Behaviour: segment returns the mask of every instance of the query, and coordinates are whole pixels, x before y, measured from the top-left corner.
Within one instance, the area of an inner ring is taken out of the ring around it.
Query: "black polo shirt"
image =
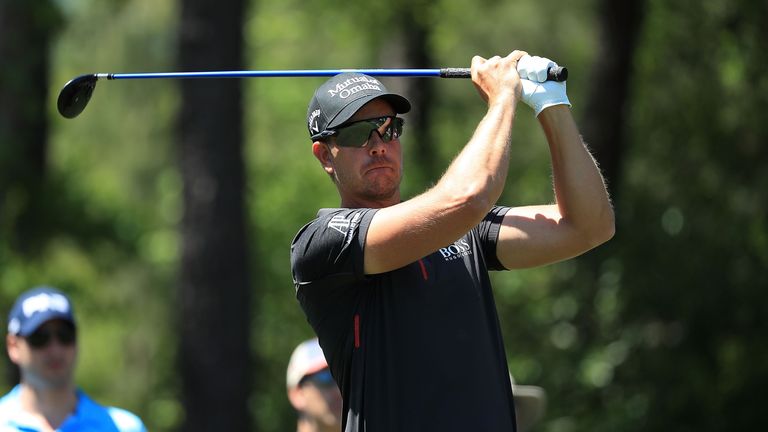
[[[384,274],[364,275],[363,254],[368,226],[377,209],[321,209],[316,219],[304,226],[294,238],[291,249],[292,272],[298,300],[317,335],[344,400],[344,431],[392,432],[397,431],[515,431],[514,405],[503,342],[487,270],[503,270],[495,254],[500,222],[508,207],[494,207],[485,220],[460,239],[409,265]]]

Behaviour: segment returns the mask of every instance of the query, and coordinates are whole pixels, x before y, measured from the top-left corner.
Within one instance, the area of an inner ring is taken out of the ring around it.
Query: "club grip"
[[[440,71],[440,78],[470,78],[471,76],[470,68],[442,68]],[[563,82],[567,80],[568,76],[568,71],[567,67],[558,66],[554,67],[550,67],[547,72],[547,80],[552,81]]]

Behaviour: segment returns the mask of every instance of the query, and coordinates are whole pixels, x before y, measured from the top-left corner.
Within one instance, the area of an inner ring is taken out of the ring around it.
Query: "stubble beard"
[[[354,179],[347,175],[336,170],[333,174],[333,178],[340,192],[345,189],[356,197],[363,199],[369,202],[389,202],[394,199],[399,199],[399,189],[402,176],[402,172],[394,176],[376,176],[371,179],[366,178],[360,179]]]
[[[363,194],[369,199],[377,201],[387,201],[395,197],[399,190],[400,178],[394,179],[390,177],[385,178],[378,178],[370,182],[366,182],[363,188]]]

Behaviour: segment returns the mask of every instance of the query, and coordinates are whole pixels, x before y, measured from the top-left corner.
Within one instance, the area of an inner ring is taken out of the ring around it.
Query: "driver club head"
[[[95,88],[97,79],[97,74],[88,74],[79,76],[67,82],[60,92],[57,102],[57,107],[59,112],[63,117],[71,119],[79,115],[84,110],[90,99]]]

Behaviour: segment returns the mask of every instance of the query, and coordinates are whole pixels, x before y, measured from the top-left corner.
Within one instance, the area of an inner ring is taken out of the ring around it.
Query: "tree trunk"
[[[410,146],[414,153],[414,158],[420,172],[427,174],[426,181],[435,182],[440,173],[439,165],[435,159],[435,145],[430,133],[430,129],[433,115],[435,79],[426,78],[424,79],[412,79],[406,80],[406,94],[412,104],[412,108],[408,118],[413,125],[413,135],[409,142],[414,143]],[[428,47],[428,37],[430,32],[423,21],[419,19],[419,14],[424,12],[424,8],[415,8],[405,3],[402,15],[405,41],[405,67],[414,68],[435,68],[433,58]]]
[[[629,0],[620,2],[609,0],[601,0],[599,6],[600,38],[600,48],[591,75],[590,83],[592,83],[586,104],[582,125],[583,136],[594,154],[607,181],[611,196],[616,200],[622,159],[626,146],[626,109],[629,105],[629,90],[633,68],[632,64],[645,6],[644,0]]]
[[[405,141],[414,163],[418,168],[406,171],[409,176],[417,176],[414,180],[416,189],[422,190],[437,179],[441,172],[441,163],[435,159],[435,144],[430,132],[433,114],[435,81],[433,78],[411,78],[388,81],[389,90],[400,93],[407,97],[411,103],[411,110],[407,115],[407,123],[405,127]],[[397,38],[394,43],[389,39],[385,39],[381,55],[381,67],[416,68],[435,68],[434,60],[428,47],[428,39],[431,31],[422,18],[425,11],[429,6],[423,2],[415,4],[411,1],[399,1],[391,3],[399,26]]]
[[[11,227],[7,232],[0,233],[16,252],[27,253],[34,252],[41,241],[39,230],[48,213],[41,210],[47,201],[42,197],[46,178],[48,121],[47,110],[49,59],[49,47],[52,36],[60,22],[59,10],[49,1],[6,0],[0,3],[0,105],[0,211],[0,227]],[[8,202],[13,194],[13,203]]]
[[[244,202],[243,121],[240,79],[224,80],[181,80],[181,108],[178,126],[178,157],[183,183],[184,210],[181,226],[182,244],[180,273],[178,279],[180,318],[180,350],[178,354],[181,370],[185,418],[182,430],[187,432],[220,430],[249,432],[252,428],[248,407],[251,383],[250,358],[250,300],[247,252],[246,212]],[[190,71],[242,69],[244,1],[182,0],[178,70]]]
[[[4,0],[0,4],[0,107],[0,237],[12,251],[27,255],[35,252],[44,238],[41,234],[41,227],[50,211],[41,211],[47,205],[43,194],[47,169],[48,120],[46,107],[48,90],[49,54],[50,41],[60,22],[58,10],[50,1]],[[12,385],[19,382],[19,369],[5,358],[5,381]]]
[[[620,3],[609,0],[601,0],[599,5],[600,39],[600,49],[591,74],[591,86],[581,127],[584,138],[598,163],[606,181],[612,200],[616,204],[621,173],[621,163],[626,147],[626,108],[630,105],[628,99],[633,67],[633,58],[635,53],[645,5],[645,0],[628,0]],[[605,247],[601,247],[577,259],[579,265],[577,273],[571,280],[581,282],[578,293],[581,304],[594,305],[602,265],[610,251],[610,243]],[[592,341],[598,336],[592,307],[581,308],[577,321],[585,340]]]

